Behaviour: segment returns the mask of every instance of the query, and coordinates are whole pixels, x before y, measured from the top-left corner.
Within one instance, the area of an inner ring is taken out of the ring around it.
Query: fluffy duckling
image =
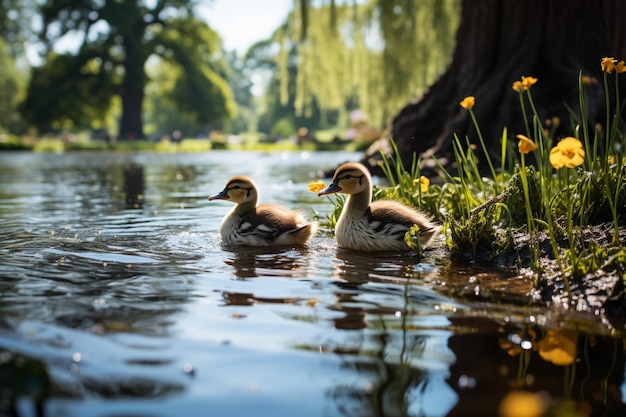
[[[302,214],[275,204],[264,204],[257,206],[258,198],[258,193],[256,185],[251,179],[245,176],[235,176],[229,180],[223,191],[208,198],[209,201],[218,200],[227,200],[237,204],[224,218],[220,227],[221,238],[226,243],[251,246],[305,245],[314,234],[317,228],[317,223],[307,223]]]
[[[405,250],[409,249],[404,240],[405,233],[415,224],[419,225],[420,231],[419,239],[422,247],[426,246],[439,229],[424,213],[396,201],[380,200],[372,202],[372,183],[371,176],[367,168],[362,164],[349,162],[340,166],[335,172],[332,183],[318,193],[319,196],[335,193],[347,194],[348,198],[336,223],[335,233],[338,244],[344,248],[366,251],[386,251]]]

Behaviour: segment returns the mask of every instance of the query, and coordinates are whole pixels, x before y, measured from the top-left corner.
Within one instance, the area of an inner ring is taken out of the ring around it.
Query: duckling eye
[[[348,180],[352,178],[353,177],[349,174],[348,174],[344,176],[344,179]]]
[[[231,188],[235,190],[241,189],[241,187],[239,186],[235,186]]]

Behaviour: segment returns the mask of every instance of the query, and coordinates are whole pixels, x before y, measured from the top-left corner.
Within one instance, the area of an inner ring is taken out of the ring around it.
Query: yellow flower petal
[[[558,366],[566,366],[571,364],[574,362],[576,355],[576,347],[578,336],[577,332],[565,330],[548,330],[546,337],[537,343],[539,354],[544,360],[552,363]]]
[[[603,71],[608,73],[610,74],[615,69],[617,61],[615,58],[611,57],[603,57],[601,63],[601,67]]]
[[[321,180],[317,180],[312,182],[308,185],[309,192],[310,191],[316,193],[322,190],[326,187],[325,183]]]
[[[563,139],[551,150],[549,159],[554,168],[559,169],[563,167],[572,168],[579,166],[583,163],[585,154],[582,143],[577,139],[573,137],[567,137]]]
[[[521,93],[524,89],[521,81],[518,80],[513,83],[512,88],[515,91],[519,93]]]
[[[413,182],[414,185],[419,183],[420,185],[420,191],[423,193],[427,192],[430,182],[429,178],[428,178],[424,176],[420,176],[419,179],[414,179]]]
[[[563,167],[564,165],[564,159],[562,154],[559,148],[555,147],[551,150],[549,157],[549,160],[551,164],[555,169],[559,169]]]
[[[519,134],[515,137],[520,140],[519,141],[518,145],[518,149],[520,153],[527,154],[537,149],[537,145],[529,138],[521,134]]]
[[[429,178],[428,178],[424,176],[420,176],[419,180],[420,184],[420,189],[422,193],[424,193],[428,191],[428,189],[430,182]]]
[[[475,97],[473,96],[466,96],[460,103],[461,107],[462,107],[467,110],[468,110],[474,107],[475,103]]]
[[[527,76],[523,76],[521,77],[522,81],[521,82],[524,89],[525,90],[527,90],[538,81],[538,79],[534,77],[530,76],[526,77]]]
[[[622,59],[620,62],[615,65],[615,69],[616,73],[622,73],[626,72],[626,63]]]

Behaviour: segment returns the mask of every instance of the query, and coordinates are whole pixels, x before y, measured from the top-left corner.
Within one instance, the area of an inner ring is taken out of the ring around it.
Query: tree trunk
[[[518,94],[512,88],[513,82],[524,76],[534,76],[539,80],[531,90],[541,122],[556,116],[561,120],[559,134],[572,134],[570,109],[579,115],[578,90],[579,72],[597,79],[597,83],[589,86],[586,98],[589,123],[603,123],[606,119],[601,59],[607,55],[626,60],[625,5],[621,0],[520,0],[516,1],[486,0],[463,0],[460,25],[451,64],[437,82],[419,99],[406,105],[391,122],[389,136],[376,142],[364,154],[362,160],[374,173],[380,173],[377,163],[381,160],[380,150],[391,157],[390,137],[395,141],[405,166],[410,166],[414,155],[422,159],[423,170],[428,170],[433,154],[448,168],[453,168],[453,138],[456,133],[463,141],[467,135],[472,143],[477,143],[477,135],[468,111],[460,107],[459,102],[466,96],[473,95],[477,99],[473,110],[493,161],[499,160],[501,135],[505,126],[511,139],[518,133],[526,134]],[[626,86],[619,91],[626,93]]]
[[[120,140],[127,140],[142,139],[145,137],[143,129],[142,109],[144,97],[144,90],[146,83],[146,76],[144,67],[146,59],[144,49],[141,44],[142,34],[142,30],[137,30],[138,33],[125,37],[124,42],[125,51],[124,68],[125,71],[122,86],[121,98],[122,104],[122,113],[120,122],[119,137]]]

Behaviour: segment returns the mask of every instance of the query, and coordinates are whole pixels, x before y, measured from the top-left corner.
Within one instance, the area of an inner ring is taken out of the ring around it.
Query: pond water
[[[306,186],[322,172],[360,155],[353,153],[265,153],[217,151],[199,154],[105,153],[44,154],[0,153],[0,416],[431,416],[508,415],[507,403],[517,410],[536,410],[567,415],[625,415],[624,351],[623,326],[602,317],[531,306],[529,280],[513,272],[452,265],[443,246],[425,251],[423,260],[409,254],[366,254],[338,249],[331,232],[322,230],[307,248],[239,249],[222,246],[218,232],[221,219],[232,206],[224,201],[207,202],[207,197],[222,190],[229,176],[246,173],[258,182],[262,201],[272,201],[323,217],[333,209],[330,202],[309,192]]]

